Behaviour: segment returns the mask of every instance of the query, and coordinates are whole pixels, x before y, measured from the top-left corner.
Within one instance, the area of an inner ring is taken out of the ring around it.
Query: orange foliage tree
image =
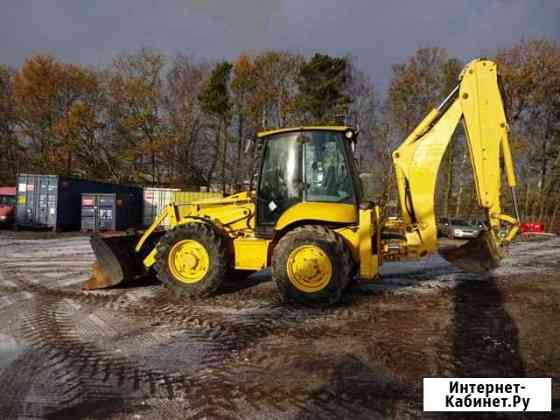
[[[524,190],[522,209],[523,217],[554,224],[560,216],[560,133],[560,43],[548,40],[537,39],[528,41],[522,41],[512,47],[501,50],[496,55],[504,85],[505,100],[509,113],[512,139],[518,152],[517,156],[526,156],[526,159],[518,160],[517,170]]]
[[[70,174],[73,170],[73,152],[75,144],[68,128],[68,123],[73,108],[87,102],[87,98],[95,91],[95,74],[79,66],[59,63],[54,57],[47,55],[36,55],[26,60],[24,64],[15,76],[13,87],[15,102],[22,134],[31,141],[32,149],[35,153],[33,161],[33,166],[41,171],[65,174]]]
[[[108,101],[107,114],[115,147],[121,160],[126,168],[130,179],[144,183],[154,185],[160,184],[167,174],[161,160],[162,156],[162,151],[167,145],[168,131],[162,105],[163,89],[163,72],[166,58],[160,52],[145,48],[135,52],[118,56],[114,61],[107,88]]]
[[[11,183],[15,183],[15,179],[18,173],[29,169],[28,162],[25,158],[25,147],[21,145],[18,139],[17,132],[18,114],[16,108],[13,92],[13,83],[15,71],[5,66],[0,66],[0,186]]]

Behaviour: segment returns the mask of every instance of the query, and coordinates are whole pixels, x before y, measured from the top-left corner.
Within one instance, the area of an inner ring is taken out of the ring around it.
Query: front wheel
[[[330,305],[338,301],[351,280],[354,264],[349,251],[342,238],[333,231],[323,226],[303,226],[288,233],[281,239],[275,248],[272,259],[272,275],[284,300],[294,302],[306,304]]]
[[[177,295],[182,296],[207,296],[215,292],[222,285],[228,266],[228,254],[225,239],[213,226],[205,223],[189,223],[177,227],[171,231],[167,232],[160,241],[157,246],[155,269],[158,279]]]

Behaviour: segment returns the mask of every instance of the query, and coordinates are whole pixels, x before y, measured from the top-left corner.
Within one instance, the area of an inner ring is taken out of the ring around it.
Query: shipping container
[[[180,191],[175,193],[173,199],[176,204],[188,204],[199,201],[212,200],[222,199],[224,195],[220,192],[198,192]]]
[[[125,193],[135,195],[138,199],[138,205],[141,210],[141,201],[142,191],[141,187],[113,184],[54,175],[19,174],[18,178],[17,191],[16,227],[43,227],[55,230],[79,230],[81,226],[81,193]]]
[[[138,228],[141,224],[141,213],[142,209],[141,205],[140,198],[137,194],[125,193],[103,193],[97,194],[85,193],[81,195],[81,227],[82,231],[94,231],[125,230],[131,228]]]
[[[144,187],[143,226],[148,227],[164,209],[168,204],[172,203],[180,205],[188,204],[197,201],[212,199],[220,199],[223,197],[221,193],[209,192],[196,192],[180,191],[179,189],[159,188]],[[163,224],[163,228],[167,228],[169,221],[165,220]]]
[[[180,191],[179,189],[145,187],[143,190],[143,225],[146,227],[152,224],[155,219],[164,209],[167,205],[174,201],[174,193]],[[167,226],[168,222],[166,219],[163,225]]]

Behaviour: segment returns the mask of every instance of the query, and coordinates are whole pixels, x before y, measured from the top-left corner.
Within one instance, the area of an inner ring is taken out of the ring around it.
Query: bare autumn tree
[[[253,103],[254,111],[262,116],[257,120],[259,129],[271,129],[284,127],[301,123],[303,119],[302,111],[298,106],[296,97],[299,91],[298,76],[305,61],[302,56],[284,51],[266,51],[255,57],[254,63],[256,68],[258,82]]]
[[[125,161],[128,166],[130,178],[153,185],[159,185],[165,176],[165,169],[161,163],[161,155],[168,139],[162,107],[163,83],[163,72],[166,61],[165,55],[156,50],[144,48],[135,52],[118,56],[114,59],[108,86],[108,118],[120,157]]]
[[[121,167],[120,158],[117,154],[112,139],[107,111],[108,107],[107,87],[109,79],[108,72],[87,70],[88,77],[84,81],[83,90],[85,94],[69,108],[67,115],[58,123],[57,130],[71,148],[75,161],[73,174],[89,178],[119,182],[126,179],[125,169]]]
[[[202,93],[210,72],[210,65],[204,62],[200,63],[185,55],[179,55],[174,58],[167,76],[167,86],[164,101],[169,127],[169,132],[168,147],[164,157],[169,167],[169,184],[188,188],[207,184],[206,169],[212,159],[205,137],[204,127],[206,118],[201,108],[198,98]]]
[[[297,79],[300,69],[304,62],[304,58],[300,55],[282,51],[265,51],[257,55],[242,54],[234,63],[232,85],[234,111],[238,117],[232,120],[237,129],[237,157],[240,157],[244,139],[254,138],[258,131],[266,130],[300,124],[303,120],[303,114],[296,106],[296,96],[298,92]],[[252,187],[258,161],[256,155],[257,149],[253,147],[248,150],[248,156],[244,159],[236,159],[240,172],[237,182],[248,180]]]
[[[5,66],[0,66],[0,185],[13,184],[19,172],[29,170],[28,162],[25,158],[25,148],[18,137],[17,132],[18,115],[16,108],[15,99],[13,93],[13,82],[15,74],[14,70]]]
[[[392,65],[393,74],[388,91],[387,106],[393,123],[401,132],[401,136],[407,135],[422,119],[429,110],[438,104],[447,92],[447,78],[444,74],[444,67],[449,58],[447,52],[440,48],[421,48],[403,63]]]
[[[464,132],[461,125],[457,130],[454,136],[454,140],[450,143],[446,152],[443,165],[445,176],[444,201],[444,212],[447,216],[450,212],[450,202],[453,189],[455,174],[458,174],[457,179],[457,186],[454,217],[459,218],[464,211],[465,197],[468,183],[472,187],[472,179],[464,174],[469,172],[467,166],[470,164],[468,160],[468,149],[466,146]],[[464,64],[456,58],[450,58],[443,61],[441,69],[441,94],[440,101],[453,90],[452,89],[459,83],[458,78]]]
[[[347,63],[348,69],[347,84],[345,92],[345,96],[351,99],[348,105],[347,118],[349,122],[360,130],[360,143],[357,150],[361,152],[366,156],[368,148],[375,146],[375,139],[373,133],[375,129],[381,122],[383,118],[382,110],[378,92],[373,82],[370,77],[356,66],[351,57],[347,57]]]
[[[517,156],[527,156],[517,167],[523,188],[522,211],[524,217],[554,224],[559,217],[558,200],[560,193],[558,186],[560,179],[560,114],[559,110],[560,94],[560,44],[554,41],[538,39],[536,40],[522,41],[512,47],[499,51],[495,58],[499,64],[504,86],[506,104],[509,114],[512,142]]]
[[[442,101],[458,82],[458,76],[463,65],[459,60],[450,57],[444,49],[438,48],[421,48],[404,63],[392,66],[393,75],[390,85],[386,104],[389,120],[394,126],[400,135],[402,141],[424,117],[428,112]],[[447,217],[450,213],[450,208],[454,174],[457,163],[455,142],[453,140],[444,157],[443,167],[445,176],[441,181],[444,185],[442,201],[443,212]]]
[[[394,137],[390,135],[391,126],[386,121],[386,117],[377,91],[373,82],[368,75],[358,69],[351,57],[347,57],[347,86],[345,92],[346,96],[351,99],[348,108],[347,116],[348,122],[359,130],[356,155],[364,189],[365,199],[374,201],[384,208],[388,202],[395,187],[392,165],[391,154],[394,144]]]
[[[240,190],[243,179],[252,168],[252,161],[242,161],[242,152],[246,144],[247,137],[254,137],[256,132],[254,118],[251,122],[251,96],[256,90],[257,86],[256,67],[251,58],[246,54],[241,54],[233,64],[233,76],[231,86],[233,96],[234,112],[237,119],[236,123],[237,127],[237,143],[235,161],[236,161],[234,177],[234,183],[239,191]]]

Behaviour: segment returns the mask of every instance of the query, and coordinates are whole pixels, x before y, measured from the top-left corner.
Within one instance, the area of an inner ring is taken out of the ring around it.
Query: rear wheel
[[[338,301],[341,297],[344,290],[351,281],[354,264],[347,247],[341,237],[331,230],[322,226],[305,226],[296,229],[283,237],[275,248],[272,260],[272,274],[284,300],[307,304],[329,305]]]
[[[221,285],[227,272],[228,260],[228,253],[225,238],[211,225],[204,223],[190,223],[178,227],[165,234],[157,246],[155,269],[158,279],[177,295],[186,296],[207,296],[215,292]]]

